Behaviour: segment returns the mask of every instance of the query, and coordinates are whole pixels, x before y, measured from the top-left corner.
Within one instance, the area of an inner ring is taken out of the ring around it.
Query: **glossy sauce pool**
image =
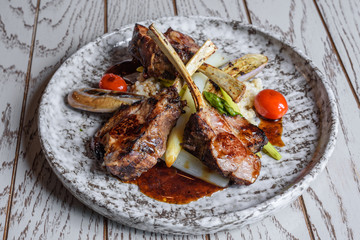
[[[161,161],[148,171],[142,174],[138,179],[128,182],[138,185],[141,192],[150,197],[159,201],[175,204],[185,204],[197,200],[202,197],[209,196],[218,191],[223,189],[223,188],[213,185],[197,178],[191,176],[173,167],[168,168],[163,161]]]
[[[150,197],[159,201],[175,204],[186,204],[203,197],[212,195],[213,193],[223,189],[223,188],[211,184],[187,174],[173,167],[168,168],[162,160],[152,168],[143,174],[136,180],[127,182],[128,183],[137,184],[141,192]],[[138,62],[133,60],[126,60],[109,68],[105,73],[112,73],[123,77],[131,74],[136,73],[136,68],[140,66]]]
[[[286,146],[285,145],[281,138],[283,130],[282,118],[278,120],[274,121],[275,120],[268,120],[261,118],[260,117],[260,121],[259,128],[262,129],[272,145],[280,147]]]
[[[135,60],[125,60],[112,66],[104,73],[112,73],[120,76],[124,76],[130,74],[135,73],[137,68],[140,66],[140,63]]]

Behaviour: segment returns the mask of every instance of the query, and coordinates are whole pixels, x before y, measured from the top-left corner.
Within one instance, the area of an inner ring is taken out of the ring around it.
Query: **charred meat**
[[[230,178],[237,184],[250,184],[256,181],[259,174],[261,166],[260,160],[247,146],[243,144],[237,136],[235,131],[228,123],[223,116],[218,113],[214,108],[205,103],[199,90],[194,83],[179,56],[174,51],[171,45],[159,31],[152,25],[150,27],[151,32],[151,36],[181,75],[186,82],[193,97],[197,113],[192,114],[184,130],[183,147],[212,169],[216,170],[223,175]]]
[[[145,74],[149,77],[155,77],[165,79],[175,79],[176,75],[176,70],[167,58],[148,34],[149,29],[141,25],[136,24],[134,30],[132,39],[129,44],[128,50],[134,59],[138,60],[145,69]],[[190,59],[200,48],[191,37],[169,28],[164,34],[167,39],[171,44],[185,65]]]
[[[206,165],[210,168],[216,170],[226,177],[228,177],[237,184],[243,184],[247,185],[255,182],[260,172],[261,164],[259,157],[257,156],[238,138],[239,134],[234,133],[233,127],[231,127],[224,117],[217,112],[217,110],[210,108],[203,108],[191,116],[186,126],[184,133],[184,140],[183,145],[184,149],[188,151],[201,160]]]
[[[224,115],[223,116],[229,125],[231,127],[232,131],[247,148],[254,153],[261,151],[262,147],[266,145],[268,142],[268,140],[263,130],[252,124],[246,119],[243,117],[239,115],[233,117]]]
[[[104,163],[109,172],[118,177],[122,180],[127,181],[135,179],[143,173],[154,166],[159,158],[165,153],[167,138],[171,129],[175,124],[182,111],[183,105],[177,91],[174,87],[165,88],[158,96],[139,101],[131,105],[121,107],[117,113],[97,132],[94,138],[94,142],[95,152],[99,153],[104,152],[99,156],[104,158]]]

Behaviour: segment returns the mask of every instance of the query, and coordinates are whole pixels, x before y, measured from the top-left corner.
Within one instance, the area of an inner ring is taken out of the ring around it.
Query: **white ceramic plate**
[[[224,52],[234,59],[248,53],[261,53],[269,57],[269,63],[259,76],[263,81],[264,87],[278,90],[286,96],[290,108],[284,119],[284,129],[283,140],[287,145],[280,150],[283,157],[283,161],[276,161],[266,156],[262,158],[261,174],[256,182],[249,186],[232,186],[224,190],[185,205],[169,204],[157,201],[142,194],[136,185],[122,183],[102,169],[94,158],[87,145],[96,131],[109,116],[76,111],[66,104],[65,98],[71,90],[86,87],[95,87],[105,70],[113,64],[129,57],[126,48],[132,35],[133,24],[112,33],[107,34],[86,45],[64,62],[50,81],[42,98],[39,115],[39,126],[42,145],[47,158],[53,170],[66,187],[81,201],[102,215],[126,225],[144,230],[167,233],[184,234],[199,234],[231,229],[259,220],[274,210],[286,205],[300,195],[323,169],[334,148],[337,130],[337,111],[333,94],[326,79],[308,58],[292,47],[266,32],[238,22],[212,18],[194,17],[176,17],[161,19],[154,21],[160,29],[165,31],[169,26],[193,37],[201,45],[206,39],[210,39]],[[150,21],[146,21],[144,25],[149,25]]]

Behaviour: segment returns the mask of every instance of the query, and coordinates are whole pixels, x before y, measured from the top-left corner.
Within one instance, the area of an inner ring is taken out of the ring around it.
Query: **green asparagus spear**
[[[218,110],[221,114],[225,114],[231,116],[241,115],[240,113],[235,111],[225,100],[219,97],[215,94],[205,91],[203,93],[206,99],[210,104],[212,106]]]

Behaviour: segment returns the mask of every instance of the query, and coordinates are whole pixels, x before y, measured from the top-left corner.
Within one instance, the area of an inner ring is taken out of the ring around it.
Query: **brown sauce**
[[[282,118],[278,120],[269,120],[261,118],[260,117],[261,120],[259,126],[259,128],[263,130],[265,133],[271,144],[275,146],[281,147],[285,146],[285,145],[281,138],[283,130]]]
[[[139,62],[135,60],[126,60],[114,65],[108,69],[105,73],[112,73],[121,76],[125,76],[136,72],[136,69],[140,66],[141,66]]]
[[[186,204],[205,196],[209,196],[218,191],[223,189],[223,188],[216,186],[189,175],[173,167],[168,168],[163,161],[161,161],[148,171],[144,173],[137,179],[129,183],[137,184],[141,192],[150,197],[159,201],[175,204]]]

